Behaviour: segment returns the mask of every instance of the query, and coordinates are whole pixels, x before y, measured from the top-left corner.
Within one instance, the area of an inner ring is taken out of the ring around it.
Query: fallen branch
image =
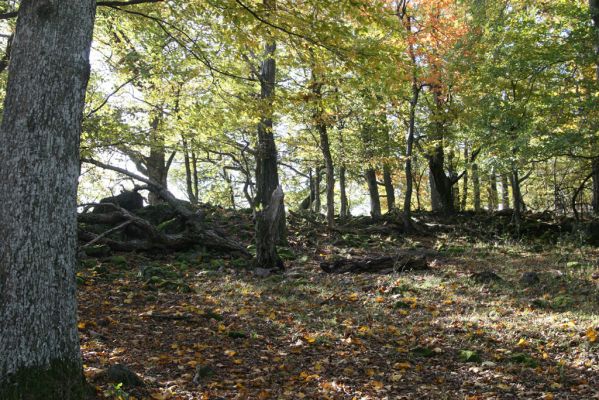
[[[429,269],[426,257],[422,255],[404,255],[395,257],[389,256],[385,256],[373,258],[361,259],[344,259],[335,261],[331,263],[327,262],[321,262],[319,267],[328,273],[386,273],[397,272],[407,270],[424,270]]]

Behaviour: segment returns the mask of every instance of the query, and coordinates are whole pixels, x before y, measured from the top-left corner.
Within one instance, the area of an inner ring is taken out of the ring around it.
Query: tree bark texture
[[[599,157],[597,157],[592,160],[592,206],[594,214],[599,214]]]
[[[490,180],[488,192],[488,203],[489,211],[495,211],[498,209],[499,197],[498,199],[497,177],[497,173],[493,170],[490,175]]]
[[[381,217],[381,210],[380,197],[378,189],[378,185],[376,176],[376,172],[373,167],[369,167],[365,172],[365,177],[368,187],[369,194],[370,200],[371,216],[376,219]]]
[[[323,110],[322,97],[322,84],[316,80],[316,78],[313,71],[312,77],[313,83],[313,93],[316,98],[316,109],[314,115],[314,122],[319,135],[319,144],[324,160],[326,172],[326,182],[327,224],[330,229],[334,226],[335,204],[334,192],[335,190],[334,164],[330,149],[328,131]]]
[[[76,197],[79,172],[79,144],[85,93],[90,71],[89,56],[96,6],[94,0],[22,0],[20,7],[12,51],[0,138],[0,394],[2,400],[23,399],[82,399],[85,384],[82,372],[76,317],[75,277],[77,236],[76,213]]]
[[[480,177],[477,164],[473,163],[471,168],[472,168],[473,193],[474,210],[477,212],[481,212],[481,200],[480,181]]]
[[[276,79],[276,63],[274,56],[276,49],[276,43],[268,38],[264,48],[264,59],[261,64],[260,75],[260,98],[262,102],[262,114],[257,129],[258,142],[256,152],[256,205],[262,211],[269,206],[271,198],[279,186],[278,165],[278,156],[275,142],[273,124],[274,102]],[[278,228],[272,237],[277,242],[284,241],[286,236],[285,209],[282,201],[277,215],[278,219]],[[267,240],[269,236],[261,235],[256,235],[256,249],[267,249],[273,247],[268,243],[261,243],[262,240]],[[268,12],[274,12],[276,8],[276,0],[263,0],[263,5]],[[258,258],[266,259],[265,255],[257,254]],[[260,229],[258,220],[256,220],[256,230]],[[276,266],[264,266],[265,269]]]
[[[510,201],[509,190],[508,175],[506,174],[502,174],[501,177],[502,199],[502,209],[505,210],[510,208]]]
[[[350,215],[349,208],[349,203],[347,195],[346,171],[346,167],[343,163],[340,169],[339,173],[340,195],[340,200],[341,204],[340,209],[340,218],[346,218]]]
[[[594,39],[594,43],[596,62],[596,77],[599,82],[599,0],[589,0],[589,6],[591,14],[592,19],[594,24],[594,33],[595,31]]]

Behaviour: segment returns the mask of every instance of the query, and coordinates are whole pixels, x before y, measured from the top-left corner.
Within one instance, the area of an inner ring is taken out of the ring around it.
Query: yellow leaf
[[[232,357],[237,354],[235,351],[231,350],[227,350],[223,353],[226,355],[230,357]]]
[[[79,322],[78,325],[78,329],[82,330],[85,329],[86,325],[86,323],[84,322]]]
[[[596,330],[592,327],[587,330],[586,335],[587,339],[592,343],[596,342],[597,340],[598,335]]]
[[[521,347],[525,347],[528,346],[528,341],[527,343],[526,339],[522,338],[518,341],[517,346]]]
[[[359,299],[359,295],[356,293],[352,293],[352,294],[348,296],[348,300],[353,302],[358,300]]]
[[[375,370],[370,368],[366,370],[366,374],[369,378],[370,377],[374,376],[376,372],[375,371]]]
[[[393,374],[391,377],[391,381],[395,383],[399,382],[402,379],[403,375],[399,374]]]
[[[240,365],[244,362],[240,359],[235,359],[234,358],[233,363],[237,365]]]
[[[404,370],[407,369],[411,368],[411,364],[407,362],[400,362],[402,363],[397,363],[392,366],[396,369]]]
[[[380,381],[373,381],[372,383],[372,387],[376,390],[378,391],[383,389],[384,385],[384,383]]]
[[[311,344],[315,342],[316,341],[316,337],[312,336],[308,334],[307,334],[303,336],[303,337],[305,341]]]
[[[375,302],[379,303],[383,303],[384,301],[384,297],[380,296],[378,296],[375,298]]]

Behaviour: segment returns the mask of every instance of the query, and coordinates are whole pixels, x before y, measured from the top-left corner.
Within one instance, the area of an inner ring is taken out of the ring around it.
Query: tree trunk
[[[162,117],[162,112],[161,112],[153,118],[151,124],[150,153],[148,157],[145,157],[145,163],[147,171],[147,175],[149,179],[160,184],[165,188],[168,188],[167,181],[168,171],[168,167],[166,164],[166,154],[164,137],[160,131],[160,124]],[[148,196],[148,201],[150,205],[155,205],[161,203],[163,200],[154,193],[150,192]]]
[[[387,211],[389,212],[395,209],[395,195],[392,177],[391,167],[386,162],[383,166],[383,178],[386,196],[387,204]]]
[[[341,201],[340,216],[342,218],[346,218],[350,215],[349,210],[349,204],[347,195],[346,180],[346,168],[345,164],[342,164],[339,174],[340,194],[340,203]]]
[[[366,170],[365,174],[365,178],[367,182],[369,193],[370,200],[371,216],[376,219],[381,217],[381,211],[380,198],[376,176],[376,172],[374,168],[371,167]]]
[[[463,175],[463,184],[461,204],[461,210],[464,211],[466,210],[467,206],[468,191],[469,175],[467,169],[467,165],[466,166],[466,170]],[[469,149],[467,144],[465,144],[464,147],[464,159],[467,164],[469,162]]]
[[[509,190],[508,175],[506,174],[502,174],[501,176],[502,198],[502,210],[505,210],[510,208],[510,201]]]
[[[334,227],[335,204],[334,193],[335,186],[334,169],[333,160],[330,149],[328,131],[323,108],[322,99],[322,83],[318,82],[314,72],[312,72],[312,81],[313,86],[312,90],[316,98],[316,109],[314,115],[314,122],[319,133],[319,145],[324,159],[326,171],[326,182],[327,224],[330,229]]]
[[[182,141],[184,157],[184,161],[186,176],[186,183],[187,195],[190,202],[195,205],[198,201],[196,192],[194,192],[194,183],[193,185],[194,176],[193,178],[191,159],[189,153],[189,148],[187,140],[182,136]]]
[[[404,216],[405,221],[411,221],[411,208],[413,189],[413,179],[412,162],[415,133],[415,116],[420,90],[415,79],[412,86],[412,98],[410,102],[410,108],[407,139],[406,150],[405,175],[406,175],[406,187],[404,199]],[[406,222],[407,225],[410,222]]]
[[[594,43],[596,62],[596,77],[599,82],[599,0],[589,0],[589,6],[591,14],[592,19],[594,24]]]
[[[413,149],[415,137],[415,128],[416,108],[418,104],[419,96],[421,88],[418,82],[418,69],[414,42],[410,41],[408,48],[412,70],[411,76],[412,84],[412,97],[409,106],[409,116],[406,149],[405,176],[406,174],[406,187],[404,199],[404,223],[406,231],[413,229],[411,221],[411,208],[413,189],[413,176],[412,165]],[[411,17],[401,12],[399,1],[397,4],[397,15],[400,20],[400,24],[404,26],[405,30],[408,35],[412,35],[412,28]]]
[[[444,169],[444,153],[442,144],[436,144],[433,154],[428,156],[429,164],[429,169],[434,185],[431,185],[431,198],[435,199],[434,195],[438,193],[438,204],[436,204],[439,208],[435,209],[435,204],[433,203],[433,211],[439,211],[445,214],[450,214],[455,211],[451,179],[446,176]]]
[[[512,197],[514,208],[514,220],[518,228],[522,218],[522,206],[523,202],[522,200],[519,173],[517,169],[513,168],[510,176],[512,189]]]
[[[9,71],[0,138],[0,399],[83,399],[85,386],[80,355],[76,316],[76,199],[79,170],[79,141],[86,88],[90,72],[89,57],[95,10],[95,0],[38,1],[23,0],[20,6]]]
[[[499,198],[498,200],[497,177],[497,173],[493,170],[490,175],[490,182],[488,191],[489,191],[488,195],[489,199],[488,201],[489,211],[496,211],[498,208]]]
[[[383,180],[385,189],[387,204],[387,211],[389,212],[396,208],[395,191],[392,176],[392,168],[389,162],[384,162],[383,167]],[[391,143],[390,130],[387,124],[387,118],[385,113],[381,118],[385,136],[385,157],[389,160],[391,157]]]
[[[267,40],[264,51],[264,59],[261,64],[260,75],[260,85],[261,89],[260,98],[263,103],[263,110],[257,130],[258,142],[256,152],[256,206],[262,210],[267,208],[275,191],[279,186],[277,151],[275,143],[273,125],[274,101],[276,78],[276,63],[274,57],[276,45],[273,41]],[[272,240],[279,242],[285,241],[286,234],[284,205],[281,201],[281,209],[276,213],[278,220],[278,229],[274,230]],[[263,235],[256,235],[256,248],[268,251],[273,248],[276,253],[276,246],[261,241],[269,239]],[[267,269],[277,269],[280,265],[275,265],[268,261],[278,258],[276,254],[257,254],[258,260],[266,260],[270,263],[260,267]],[[276,0],[263,0],[264,7],[269,13],[276,11]],[[258,219],[255,226],[258,232]]]
[[[595,157],[592,161],[592,186],[593,190],[592,195],[592,209],[595,214],[599,214],[599,157]]]
[[[473,196],[474,208],[475,212],[481,212],[481,201],[480,182],[480,178],[477,164],[473,162],[472,167],[473,192]]]
[[[313,181],[313,185],[314,189],[313,188],[314,195],[313,208],[313,212],[320,214],[321,210],[321,191],[322,171],[322,167],[318,167],[316,170],[316,174]]]

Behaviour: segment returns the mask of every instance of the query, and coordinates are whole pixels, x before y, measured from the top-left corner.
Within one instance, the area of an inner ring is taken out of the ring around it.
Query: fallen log
[[[321,262],[320,266],[325,272],[338,274],[343,273],[379,273],[383,274],[408,270],[427,270],[429,267],[426,256],[422,255],[411,255],[407,255],[389,256],[385,256],[373,258],[357,259],[347,259],[337,260],[333,262]]]

